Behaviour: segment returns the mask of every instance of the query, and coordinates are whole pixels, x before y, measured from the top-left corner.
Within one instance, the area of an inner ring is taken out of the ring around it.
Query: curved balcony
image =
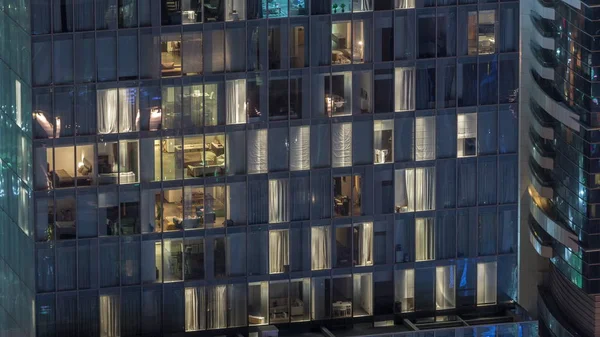
[[[538,135],[543,138],[549,140],[554,140],[554,130],[555,122],[554,118],[541,108],[534,98],[530,97],[529,107],[533,117],[535,117],[530,119],[531,127],[535,130]]]
[[[547,233],[554,239],[575,252],[579,251],[578,238],[571,230],[556,220],[557,217],[550,201],[542,201],[539,195],[535,196],[535,192],[529,191],[532,196],[532,202],[530,202],[530,213],[543,230]]]
[[[569,337],[581,337],[581,335],[576,332],[574,328],[569,322],[569,320],[560,313],[560,308],[552,296],[550,292],[543,287],[538,288],[539,293],[537,299],[537,304],[539,315],[541,322],[554,336]]]
[[[555,119],[576,131],[580,130],[579,116],[572,111],[562,103],[563,99],[559,92],[555,89],[553,82],[542,78],[531,68],[530,73],[534,82],[531,86],[531,97],[535,97],[536,101],[542,109]]]
[[[530,17],[534,28],[532,31],[531,36],[532,40],[536,41],[538,45],[545,49],[554,50],[555,48],[555,42],[554,38],[555,34],[555,25],[550,19],[544,18],[533,10],[530,13]]]
[[[551,0],[538,0],[533,2],[532,10],[539,14],[541,16],[548,19],[553,20],[554,20],[555,16],[555,11],[554,6],[556,2],[557,1]]]
[[[551,141],[543,138],[539,136],[533,128],[530,128],[529,135],[532,147],[531,155],[540,167],[544,169],[551,170],[554,168],[554,158],[555,152],[554,147]]]
[[[554,80],[554,68],[557,62],[552,50],[542,48],[538,43],[531,39],[530,44],[530,49],[534,57],[531,63],[532,66],[538,74],[542,77],[550,80]]]
[[[540,227],[530,213],[529,218],[529,236],[530,242],[538,254],[543,257],[547,258],[551,258],[553,253],[552,248],[552,238],[544,231]]]
[[[553,8],[556,2],[556,0],[537,0],[536,3],[546,8]]]
[[[554,195],[554,193],[551,176],[543,169],[539,167],[535,161],[530,157],[529,164],[529,177],[531,185],[535,190],[538,195],[542,197],[547,199],[551,199]]]

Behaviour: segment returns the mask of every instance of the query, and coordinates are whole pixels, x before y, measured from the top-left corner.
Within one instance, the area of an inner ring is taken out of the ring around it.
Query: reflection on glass
[[[479,11],[478,38],[479,54],[493,54],[495,51],[495,24],[496,18],[495,12],[497,12],[493,9],[491,10],[483,10]],[[471,13],[469,13],[469,19],[471,19]]]
[[[347,13],[352,11],[352,0],[333,0],[332,5],[332,13],[334,14],[338,14]]]
[[[266,14],[269,18],[283,17],[287,17],[289,13],[288,0],[262,0],[262,12]],[[292,0],[292,4],[293,3],[298,1]]]
[[[183,264],[182,243],[182,239],[163,239],[163,259],[164,281],[167,282],[179,281],[183,280]]]

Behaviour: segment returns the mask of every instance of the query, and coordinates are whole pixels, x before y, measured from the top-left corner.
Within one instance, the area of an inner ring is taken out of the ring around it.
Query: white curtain
[[[395,8],[398,9],[404,9],[415,8],[415,0],[395,0]]]
[[[247,134],[248,142],[248,158],[247,156],[248,164],[248,174],[262,173],[266,173],[268,169],[267,164],[268,160],[267,143],[267,129],[259,129],[257,130],[249,130]]]
[[[226,285],[218,285],[211,288],[208,295],[207,312],[207,324],[208,329],[219,329],[227,327],[227,321],[226,316],[227,312]]]
[[[368,11],[372,10],[372,8],[371,4],[373,0],[355,0],[354,2],[354,6],[353,10],[354,12],[361,11]]]
[[[414,173],[414,169],[399,169],[395,171],[395,200],[396,212],[410,212],[414,211],[414,191],[415,193],[414,184],[415,178]]]
[[[117,89],[104,89],[97,91],[97,113],[98,133],[102,134],[113,133],[118,133],[118,93]]]
[[[373,293],[372,274],[353,274],[353,301],[354,317],[368,315],[372,315],[373,311]]]
[[[415,122],[416,122],[415,142],[416,148],[416,160],[419,161],[427,160],[431,160],[435,159],[435,117],[431,116],[427,117],[417,117]]]
[[[359,265],[364,266],[369,266],[373,264],[373,224],[369,222],[370,223],[364,223],[359,226]]]
[[[293,171],[302,170],[306,170],[310,169],[310,126],[299,126],[295,127],[290,127],[290,170]]]
[[[455,308],[455,266],[437,266],[436,269],[436,310],[442,310],[451,309]]]
[[[206,323],[205,308],[206,308],[204,287],[191,287],[185,289],[185,331],[191,331],[204,330],[206,327]]]
[[[119,132],[133,132],[138,131],[139,118],[138,113],[138,102],[137,98],[136,89],[130,88],[118,88],[119,106]]]
[[[415,196],[415,211],[426,211],[435,209],[435,167],[427,167],[423,168],[415,168],[416,182],[414,185],[416,191]]]
[[[352,165],[352,123],[341,123],[339,124],[332,124],[332,145],[333,149],[332,158],[332,167],[346,167]]]
[[[100,325],[101,337],[120,337],[120,303],[118,295],[100,295]]]
[[[289,230],[273,230],[269,232],[269,268],[271,274],[278,273],[283,273],[285,270],[285,266],[289,265]]]
[[[483,262],[477,264],[477,305],[495,304],[497,301],[497,264],[494,260],[494,262]]]
[[[416,261],[426,261],[435,259],[434,242],[434,227],[433,218],[417,218],[415,223],[416,245]]]
[[[236,80],[231,80],[227,81],[226,85],[227,109],[226,122],[228,125],[233,124],[242,124],[246,123],[246,79],[238,79]]]
[[[475,145],[476,144],[477,130],[477,114],[473,113],[467,114],[458,114],[457,117],[457,157],[463,157],[467,155],[474,155],[477,153],[465,153],[466,147],[465,145],[466,139],[471,139],[476,140],[472,143]]]
[[[289,181],[286,179],[273,179],[269,181],[269,223],[274,223],[289,222]]]
[[[403,270],[397,270],[395,273],[395,303],[401,303],[401,312],[409,312],[414,311],[414,269],[407,269]]]
[[[329,226],[322,226],[320,227],[311,227],[311,247],[312,255],[311,264],[312,270],[330,269],[330,259],[329,254],[330,250],[329,233]]]
[[[415,78],[415,67],[401,67],[395,69],[395,111],[409,111],[415,109]],[[415,1],[413,0],[407,0],[410,1]]]

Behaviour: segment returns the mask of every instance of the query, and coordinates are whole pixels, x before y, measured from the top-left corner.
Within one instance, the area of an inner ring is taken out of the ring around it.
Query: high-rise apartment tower
[[[0,0],[0,336],[103,337],[259,334],[299,334],[317,331],[324,336],[363,336],[383,334],[454,336],[536,336],[537,326],[518,305],[520,193],[519,158],[519,1],[483,0]]]

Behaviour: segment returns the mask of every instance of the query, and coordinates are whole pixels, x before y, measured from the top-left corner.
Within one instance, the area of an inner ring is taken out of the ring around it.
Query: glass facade
[[[0,296],[0,321],[35,336],[147,336],[270,325],[281,327],[318,326],[327,321],[357,321],[394,314],[409,318],[453,313],[462,308],[491,312],[511,305],[517,296],[518,224],[518,147],[519,1],[419,0],[31,0],[30,7],[0,0],[0,76],[2,80],[0,138],[0,244],[0,271],[21,284],[22,316],[12,314],[10,297]],[[533,335],[534,326],[517,323],[465,330],[480,336],[490,329],[504,333]]]
[[[600,16],[593,1],[557,2],[539,0],[532,3],[533,9],[527,24],[531,27],[530,47],[526,52],[531,55],[527,78],[532,83],[528,109],[532,128],[529,134],[531,146],[529,162],[530,179],[531,213],[529,222],[531,234],[540,233],[545,239],[540,242],[546,248],[549,267],[545,277],[549,279],[540,290],[538,306],[543,327],[540,331],[542,336],[594,335],[596,323],[582,319],[583,315],[595,314],[599,311],[593,307],[598,300],[595,295],[600,293],[600,282],[598,270],[598,250],[600,246],[598,225],[599,217],[596,211],[600,178],[597,162],[600,137],[597,118],[599,109],[597,94],[598,79],[595,70],[595,64],[598,57],[598,44],[591,36],[597,33],[597,20]],[[581,311],[577,313],[572,309],[581,307]],[[588,304],[583,298],[592,298]]]
[[[33,214],[30,210],[33,203],[32,167],[33,161],[30,152],[32,145],[31,122],[29,115],[31,107],[31,61],[29,12],[28,1],[12,0],[0,1],[0,336],[35,336],[35,309],[34,305],[35,291],[35,260],[31,254],[34,250],[33,223]]]

